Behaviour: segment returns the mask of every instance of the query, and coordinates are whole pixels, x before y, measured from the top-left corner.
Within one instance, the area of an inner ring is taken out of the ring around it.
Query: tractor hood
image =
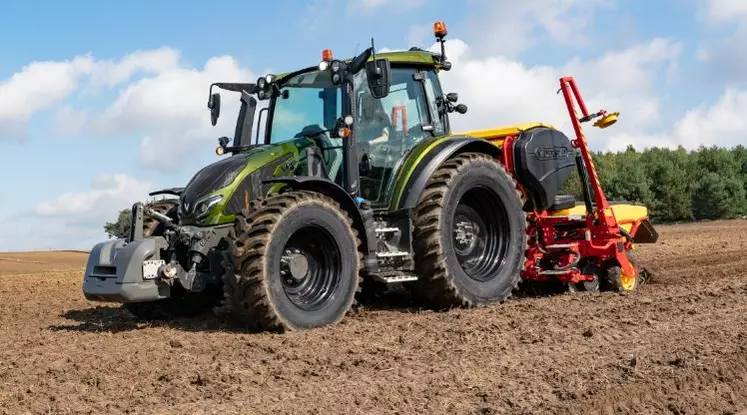
[[[298,163],[300,151],[314,144],[312,140],[300,138],[281,143],[258,146],[212,163],[199,170],[188,183],[180,196],[179,216],[181,224],[215,225],[232,221],[234,214],[239,212],[246,204],[245,196],[260,197],[271,185],[263,185],[263,180],[292,173]],[[241,192],[240,197],[233,197],[237,192]]]

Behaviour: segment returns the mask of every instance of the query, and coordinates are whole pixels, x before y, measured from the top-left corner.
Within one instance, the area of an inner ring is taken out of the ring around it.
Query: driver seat
[[[305,126],[296,136],[298,138],[303,137],[307,137],[317,141],[317,145],[321,147],[323,159],[329,180],[340,183],[337,179],[343,160],[343,154],[342,147],[343,141],[341,138],[337,139],[331,139],[324,128],[317,124]]]

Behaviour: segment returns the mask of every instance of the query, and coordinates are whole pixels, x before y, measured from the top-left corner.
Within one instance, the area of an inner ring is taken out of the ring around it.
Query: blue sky
[[[590,104],[619,108],[624,117],[616,131],[592,135],[594,149],[618,149],[630,143],[639,148],[654,145],[746,145],[747,51],[735,46],[747,41],[747,6],[725,0],[559,0],[493,1],[358,0],[181,2],[132,0],[115,5],[98,2],[6,2],[0,15],[0,151],[0,250],[22,249],[87,248],[104,237],[102,221],[115,218],[116,212],[158,187],[183,185],[199,167],[216,159],[213,150],[218,136],[231,129],[235,115],[229,102],[217,129],[211,129],[205,104],[210,81],[251,81],[261,74],[316,64],[323,48],[332,48],[337,56],[350,56],[366,47],[373,35],[379,48],[432,47],[431,23],[444,19],[449,27],[448,53],[455,66],[442,80],[447,89],[458,92],[471,111],[454,122],[463,129],[537,120],[565,125],[561,99],[554,92],[559,75],[575,75]]]

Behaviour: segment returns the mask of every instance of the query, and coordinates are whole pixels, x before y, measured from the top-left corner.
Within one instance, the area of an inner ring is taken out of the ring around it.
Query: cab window
[[[444,124],[444,115],[445,111],[442,111],[440,102],[443,101],[443,94],[438,77],[435,71],[431,70],[426,71],[425,84],[426,92],[433,117],[434,117],[432,124],[434,128],[433,133],[437,136],[442,136],[446,135],[446,127]]]
[[[421,82],[414,79],[415,69],[407,68],[392,68],[390,94],[379,100],[372,98],[364,83],[358,88],[357,101],[357,124],[359,133],[358,137],[361,142],[379,141],[383,134],[399,137],[400,144],[410,147],[431,133],[422,131],[422,126],[429,124],[427,103]]]

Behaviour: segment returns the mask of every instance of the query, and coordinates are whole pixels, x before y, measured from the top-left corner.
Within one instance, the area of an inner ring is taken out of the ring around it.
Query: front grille
[[[109,278],[116,277],[116,266],[94,266],[90,277],[103,278]]]

